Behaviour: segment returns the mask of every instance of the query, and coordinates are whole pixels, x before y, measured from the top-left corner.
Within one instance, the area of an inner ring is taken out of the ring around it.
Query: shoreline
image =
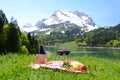
[[[120,47],[76,47],[79,48],[94,48],[105,49],[120,49]]]
[[[71,46],[70,47],[83,48],[93,48],[106,49],[120,49],[120,47],[88,47],[90,46],[83,47]],[[53,45],[49,46],[44,46],[47,47],[57,47]]]

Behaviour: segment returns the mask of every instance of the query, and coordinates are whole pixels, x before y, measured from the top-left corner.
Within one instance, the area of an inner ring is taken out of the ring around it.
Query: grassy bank
[[[102,80],[119,80],[120,72],[120,60],[112,59],[106,59],[95,57],[90,56],[76,57],[68,57],[68,59],[75,60],[79,61],[85,64],[88,68],[90,73],[88,74],[78,74],[66,72],[56,71],[48,69],[41,68],[37,70],[32,69],[28,66],[30,63],[35,61],[35,55],[26,55],[20,54],[22,55],[14,54],[6,54],[8,55],[0,56],[0,79],[3,80]],[[49,62],[51,60],[61,60],[61,58],[57,56],[53,55],[50,55],[48,58]],[[62,60],[64,59],[63,57]]]

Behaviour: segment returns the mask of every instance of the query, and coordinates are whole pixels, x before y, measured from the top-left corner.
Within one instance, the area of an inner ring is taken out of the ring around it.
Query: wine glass
[[[69,47],[65,47],[64,46],[60,47],[61,48],[57,51],[57,55],[64,59],[65,60],[66,59],[67,61],[68,56],[70,53],[70,48]]]

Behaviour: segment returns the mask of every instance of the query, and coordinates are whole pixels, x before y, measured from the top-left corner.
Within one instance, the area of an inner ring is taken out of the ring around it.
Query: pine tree
[[[28,33],[28,34],[27,37],[28,35],[29,44],[28,51],[32,54],[36,54],[38,51],[39,47],[38,42],[33,35],[32,37],[30,33]]]
[[[4,14],[2,10],[0,10],[0,31],[3,27],[4,23],[8,23],[8,21],[6,17],[5,12]]]
[[[5,45],[4,44],[5,42],[3,38],[4,38],[4,35],[7,35],[3,33],[3,28],[5,23],[8,23],[8,21],[5,14],[4,14],[2,10],[0,10],[0,54],[5,52]]]
[[[15,52],[19,51],[20,47],[20,31],[12,24],[10,24],[10,29],[8,34],[7,43],[7,50],[10,52]]]

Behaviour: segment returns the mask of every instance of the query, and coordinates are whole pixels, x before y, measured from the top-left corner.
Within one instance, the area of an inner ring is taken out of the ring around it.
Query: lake
[[[68,47],[64,48],[64,47],[60,49],[62,50],[70,50],[70,56],[69,54],[70,57],[75,56],[82,56],[86,55],[90,56],[94,56],[102,58],[115,59],[120,59],[120,49],[114,49],[110,48],[112,49],[108,48],[80,48]],[[57,55],[57,50],[60,50],[54,47],[45,47],[46,51],[50,52],[49,53]]]

